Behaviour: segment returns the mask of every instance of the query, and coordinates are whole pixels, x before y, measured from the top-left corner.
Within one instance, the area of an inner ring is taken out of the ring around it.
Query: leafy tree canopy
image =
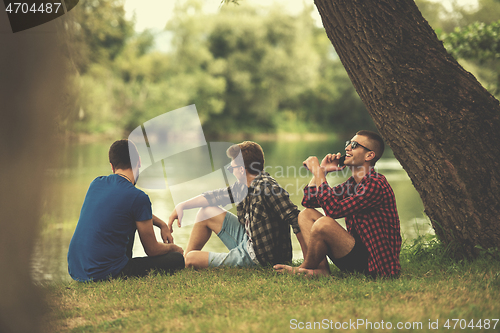
[[[456,58],[471,59],[483,62],[493,60],[500,60],[500,20],[489,24],[482,22],[476,22],[468,26],[461,28],[456,28],[454,32],[442,35],[446,47]]]
[[[76,51],[72,56],[80,73],[84,73],[88,68],[91,63],[105,63],[110,64],[122,51],[127,41],[133,34],[133,22],[129,21],[125,18],[125,11],[123,7],[123,0],[90,0],[86,1],[80,1],[78,5],[68,13],[70,18],[68,25]]]
[[[372,130],[374,126],[323,30],[315,26],[310,14],[312,5],[296,16],[285,14],[280,7],[259,8],[246,1],[238,5],[223,6],[218,14],[207,14],[202,11],[203,0],[189,0],[178,3],[173,18],[166,27],[171,39],[171,51],[164,53],[154,50],[154,36],[150,31],[132,34],[133,23],[124,18],[122,2],[117,0],[102,0],[100,7],[90,0],[77,15],[74,32],[77,43],[77,66],[80,76],[76,79],[80,92],[72,114],[75,132],[115,134],[120,131],[128,132],[144,122],[165,112],[196,103],[206,134],[216,136],[242,132],[303,132],[341,130],[352,131],[351,126],[359,127],[359,120]],[[115,24],[93,22],[97,18],[115,18]]]
[[[440,37],[443,41],[445,46],[450,53],[463,64],[465,68],[473,72],[476,76],[489,91],[498,98],[500,95],[500,22],[498,19],[500,16],[500,0],[479,0],[478,7],[474,10],[456,9],[461,14],[460,25],[454,28],[452,32],[440,34]]]

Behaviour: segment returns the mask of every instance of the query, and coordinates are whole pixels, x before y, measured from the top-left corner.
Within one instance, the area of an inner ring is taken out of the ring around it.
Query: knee
[[[298,221],[299,225],[303,225],[304,223],[304,222],[312,220],[311,217],[311,208],[307,208],[304,210],[300,211],[299,215],[298,216]]]
[[[193,267],[194,262],[194,258],[193,251],[191,251],[184,255],[185,265],[186,268]]]
[[[183,255],[181,253],[177,252],[172,252],[174,253],[170,253],[170,257],[171,265],[175,270],[182,269],[185,267],[185,259]]]
[[[300,227],[309,226],[310,228],[311,223],[313,223],[319,218],[323,216],[322,214],[315,209],[311,208],[306,208],[306,209],[300,212],[298,216],[298,222]]]
[[[317,210],[313,208],[306,208],[299,213],[299,222],[300,220],[305,221],[315,221],[319,218],[325,216]]]
[[[205,222],[207,223],[216,216],[217,216],[224,212],[219,207],[209,206],[207,207],[202,207],[198,212],[196,218],[196,223]]]
[[[311,232],[316,234],[323,235],[327,233],[333,229],[334,225],[337,222],[333,219],[325,216],[325,217],[320,218],[314,223],[312,227]]]
[[[197,269],[195,268],[200,268],[204,266],[201,261],[202,258],[200,256],[201,251],[195,251],[195,250],[188,252],[184,257],[185,265],[186,269],[191,267]]]
[[[299,219],[312,219],[312,215],[318,212],[313,208],[307,208],[303,210],[299,213]]]

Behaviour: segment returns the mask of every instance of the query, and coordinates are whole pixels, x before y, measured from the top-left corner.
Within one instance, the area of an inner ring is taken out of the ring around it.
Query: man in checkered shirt
[[[261,146],[254,142],[247,141],[231,146],[226,153],[231,159],[231,163],[227,170],[237,178],[237,182],[229,187],[207,192],[177,205],[170,217],[168,223],[172,233],[172,223],[177,220],[180,227],[184,209],[200,208],[196,218],[196,222],[192,230],[185,253],[186,267],[202,268],[223,266],[234,266],[247,267],[257,265],[273,265],[277,263],[288,262],[292,260],[292,250],[290,232],[290,225],[298,239],[301,246],[305,246],[298,222],[299,211],[296,205],[292,203],[287,192],[264,170],[264,155]],[[220,253],[201,251],[211,235],[213,231],[229,249],[229,253]],[[237,203],[237,216],[220,208],[231,203]]]
[[[327,256],[343,271],[358,272],[373,276],[397,276],[401,268],[399,260],[401,245],[400,224],[394,194],[391,187],[384,176],[376,172],[374,167],[377,160],[382,156],[384,149],[383,139],[377,134],[369,131],[359,131],[351,140],[346,142],[344,166],[339,166],[340,154],[328,154],[320,164],[316,157],[311,156],[303,163],[313,174],[313,178],[304,190],[303,206],[308,208],[299,214],[299,222],[306,244],[303,248],[304,262],[298,267],[283,265],[274,265],[275,270],[314,275],[319,274],[326,275],[330,274]],[[332,188],[326,181],[326,173],[342,170],[345,166],[352,171],[352,177],[342,184]],[[345,218],[347,231],[334,219]],[[322,208],[326,216],[315,209]]]

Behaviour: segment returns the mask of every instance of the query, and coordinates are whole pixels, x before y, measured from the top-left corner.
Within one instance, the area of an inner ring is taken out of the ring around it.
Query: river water
[[[91,144],[74,144],[66,146],[61,155],[59,166],[48,171],[47,177],[51,180],[52,186],[43,203],[43,212],[39,238],[33,258],[33,276],[37,282],[70,280],[67,270],[66,256],[70,240],[74,231],[88,186],[95,177],[111,173],[107,154],[111,141]],[[341,142],[300,141],[288,142],[274,141],[272,142],[259,142],[264,149],[266,162],[266,169],[289,193],[293,202],[301,208],[303,188],[309,181],[311,176],[301,166],[303,160],[312,155],[322,157],[328,153],[343,151]],[[384,157],[377,163],[378,171],[386,176],[394,191],[401,222],[403,241],[411,240],[419,234],[433,232],[428,221],[423,212],[423,205],[409,178],[396,159],[387,151]],[[155,215],[166,221],[175,206],[171,191],[168,190],[169,178],[167,178],[165,189],[142,188],[150,197]],[[174,225],[174,239],[176,244],[185,247],[191,230],[196,210],[185,212],[183,227],[179,228]],[[211,251],[226,251],[225,247],[214,234],[204,249]],[[347,179],[351,174],[341,174],[327,177],[330,185],[335,185]],[[294,252],[294,259],[302,259],[302,254],[296,238],[292,236]],[[137,238],[134,249],[134,256],[143,256],[144,252]],[[194,158],[195,162],[186,164],[186,170],[197,167],[198,162]],[[147,184],[148,177],[142,178],[142,173],[138,185]],[[215,182],[213,188],[219,187]],[[205,185],[211,187],[210,183]]]

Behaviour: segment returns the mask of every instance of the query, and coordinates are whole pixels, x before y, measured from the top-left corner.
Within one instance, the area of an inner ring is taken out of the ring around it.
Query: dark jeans
[[[184,257],[181,253],[175,252],[168,253],[163,255],[147,257],[140,257],[132,258],[132,250],[134,241],[135,233],[130,236],[130,240],[127,249],[127,256],[131,259],[120,273],[119,276],[128,277],[139,277],[147,275],[152,270],[162,271],[166,273],[170,274],[185,267]]]

